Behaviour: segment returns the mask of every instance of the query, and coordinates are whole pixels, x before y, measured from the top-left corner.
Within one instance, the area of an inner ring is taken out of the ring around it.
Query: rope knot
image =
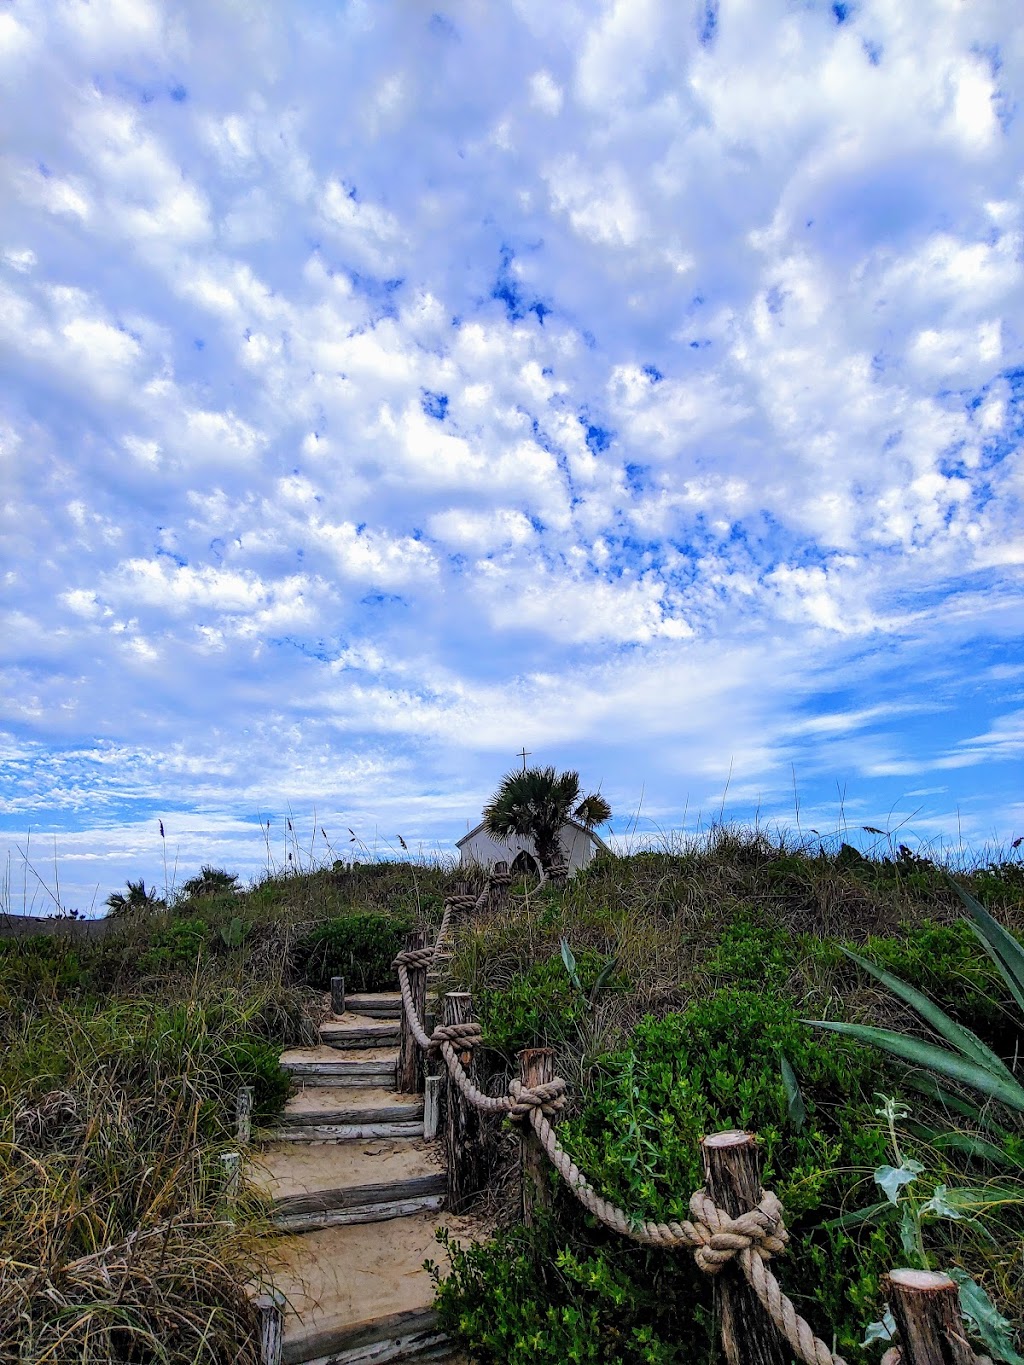
[[[538,1108],[546,1117],[552,1117],[565,1107],[567,1086],[565,1080],[556,1076],[550,1081],[539,1084],[534,1087],[527,1087],[518,1079],[510,1080],[509,1091],[512,1101],[508,1116],[513,1122],[524,1122],[528,1120],[532,1111]]]
[[[738,1254],[751,1250],[765,1263],[784,1250],[789,1237],[784,1224],[782,1206],[773,1192],[763,1190],[761,1199],[756,1207],[733,1218],[715,1204],[704,1188],[695,1192],[690,1201],[694,1232],[699,1242],[695,1250],[695,1260],[700,1269],[710,1275],[715,1275]]]
[[[512,874],[508,872],[491,872],[489,875],[489,886],[494,889],[506,888],[512,884],[513,880]]]
[[[446,911],[448,908],[454,913],[460,911],[473,911],[477,903],[477,897],[470,894],[454,894],[446,897],[444,903]]]
[[[458,1052],[471,1052],[482,1039],[482,1029],[479,1023],[475,1021],[468,1022],[448,1024],[437,1024],[432,1033],[427,1051],[428,1056],[435,1057],[440,1054],[444,1043],[448,1043]]]
[[[434,948],[418,948],[401,950],[393,961],[392,965],[396,970],[402,967],[418,969],[428,969],[434,959],[435,953]]]

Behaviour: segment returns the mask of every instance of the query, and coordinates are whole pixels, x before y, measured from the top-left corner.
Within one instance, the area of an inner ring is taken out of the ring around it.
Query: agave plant
[[[911,1065],[907,1083],[944,1106],[947,1112],[963,1116],[979,1129],[1000,1140],[1011,1134],[988,1109],[993,1100],[1020,1114],[1024,1114],[1024,1085],[1005,1062],[969,1029],[956,1022],[924,994],[860,955],[844,949],[844,953],[906,1004],[945,1041],[946,1047],[903,1032],[846,1022],[807,1020],[807,1024],[842,1034],[878,1048]],[[973,896],[956,884],[957,891],[969,914],[972,930],[995,965],[1021,1013],[1021,1044],[1024,1049],[1024,948],[1009,931],[997,922]],[[962,1133],[926,1133],[938,1146],[963,1150],[971,1156],[1004,1165],[1009,1161],[1003,1148],[983,1138]],[[946,1088],[950,1082],[982,1096],[981,1106]]]

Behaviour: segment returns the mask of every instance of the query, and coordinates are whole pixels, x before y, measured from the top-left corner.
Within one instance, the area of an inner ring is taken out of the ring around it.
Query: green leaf
[[[936,1186],[930,1199],[923,1204],[919,1210],[919,1218],[926,1215],[953,1220],[960,1220],[965,1216],[947,1200],[947,1187],[941,1184]]]
[[[796,1075],[785,1053],[779,1052],[782,1076],[787,1099],[787,1107],[790,1120],[797,1129],[802,1128],[806,1121],[806,1108]]]
[[[891,1312],[887,1306],[882,1319],[868,1325],[863,1341],[860,1343],[863,1348],[877,1341],[891,1342],[895,1340],[897,1327]]]
[[[995,1360],[1004,1362],[1008,1365],[1024,1365],[1024,1358],[1015,1349],[1012,1325],[992,1303],[984,1289],[963,1270],[954,1267],[947,1272],[958,1285],[961,1311],[968,1322],[969,1330],[980,1339]]]
[[[590,998],[592,1004],[595,1001],[600,992],[605,986],[612,975],[617,965],[618,961],[618,957],[611,957],[604,965],[595,981],[591,991]]]
[[[920,1162],[908,1158],[898,1169],[888,1164],[874,1170],[873,1178],[886,1195],[891,1204],[897,1203],[901,1187],[912,1182],[924,1169]]]
[[[910,1266],[926,1270],[930,1267],[923,1260],[920,1244],[919,1228],[910,1203],[906,1202],[901,1208],[900,1233],[900,1240],[905,1255]]]
[[[566,938],[562,937],[560,942],[561,956],[571,983],[578,990],[582,993],[583,987],[577,972],[576,960]]]
[[[1018,1006],[1024,1011],[1024,948],[1010,932],[990,915],[977,899],[954,881],[957,892],[974,922],[972,928],[996,966],[1010,990]]]
[[[1013,1081],[1013,1075],[999,1057],[970,1030],[957,1023],[925,995],[897,977],[844,947],[844,954],[885,985],[890,991],[913,1009],[958,1051],[995,1074]]]
[[[833,1031],[878,1048],[909,1063],[959,1082],[991,1096],[1013,1109],[1024,1112],[1024,1087],[1011,1077],[1008,1081],[994,1075],[987,1069],[945,1049],[898,1032],[842,1022],[803,1020],[808,1025]]]
[[[910,1073],[906,1079],[908,1084],[939,1103],[946,1109],[962,1115],[978,1126],[998,1137],[1004,1137],[1007,1132],[1004,1126],[997,1123],[982,1109],[959,1096],[954,1095],[943,1087],[931,1076],[924,1073]]]
[[[1020,1165],[1002,1149],[982,1138],[965,1133],[955,1132],[944,1132],[919,1123],[911,1123],[906,1126],[913,1135],[926,1141],[938,1151],[959,1151],[977,1160],[1000,1166],[1016,1166]]]
[[[822,1229],[846,1229],[873,1221],[881,1223],[892,1217],[895,1211],[894,1205],[888,1199],[869,1206],[843,1214],[820,1225]]]

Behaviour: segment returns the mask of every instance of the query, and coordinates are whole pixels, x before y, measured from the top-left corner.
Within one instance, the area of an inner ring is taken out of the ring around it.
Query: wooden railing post
[[[488,906],[491,911],[498,911],[504,908],[508,899],[508,882],[504,879],[509,878],[508,861],[496,861],[493,868],[493,877],[499,879],[490,881],[488,891]]]
[[[344,1014],[346,1009],[345,1000],[345,980],[343,976],[331,977],[331,1009],[333,1015],[340,1016]]]
[[[223,1173],[223,1193],[229,1203],[233,1203],[239,1195],[241,1178],[241,1158],[238,1152],[232,1151],[221,1154],[221,1162]]]
[[[443,1078],[440,1073],[426,1075],[424,1093],[424,1139],[428,1141],[435,1141],[440,1126],[442,1094],[443,1090]]]
[[[723,1351],[728,1365],[788,1365],[792,1354],[737,1266],[727,1265],[714,1279],[720,1319]],[[755,1134],[739,1131],[726,1131],[702,1139],[707,1191],[714,1203],[733,1218],[755,1207],[762,1197],[760,1154]]]
[[[888,1278],[888,1300],[898,1328],[902,1365],[975,1365],[977,1357],[967,1341],[960,1311],[957,1284],[946,1274],[900,1268],[890,1271]]]
[[[480,1114],[463,1097],[456,1084],[445,1067],[447,1079],[445,1090],[445,1148],[448,1182],[446,1203],[449,1211],[461,1213],[471,1199],[486,1183],[486,1170],[483,1129]],[[474,1018],[470,993],[452,992],[444,996],[444,1021],[446,1025],[471,1022]],[[478,1071],[472,1050],[460,1054],[463,1068],[476,1084]]]
[[[527,1227],[533,1225],[539,1212],[550,1208],[551,1190],[547,1158],[537,1139],[529,1122],[525,1121],[520,1126],[520,1155],[522,1220]],[[555,1072],[553,1048],[533,1048],[521,1051],[518,1055],[521,1083],[530,1089],[553,1080]]]
[[[422,1070],[419,1046],[413,1033],[403,1007],[400,1018],[400,1045],[396,1068],[396,1090],[403,1093],[417,1093],[422,1087]],[[411,967],[407,968],[410,990],[419,1020],[423,1021],[425,1017],[427,990],[427,971],[425,967]],[[415,930],[407,936],[405,946],[409,950],[421,949],[427,945],[427,930]]]
[[[239,1089],[236,1100],[236,1129],[238,1142],[242,1145],[248,1145],[251,1139],[252,1119],[252,1113],[254,1101],[254,1087],[244,1086]]]
[[[271,1290],[258,1295],[255,1301],[260,1320],[260,1365],[281,1365],[283,1354],[284,1296],[279,1290]]]

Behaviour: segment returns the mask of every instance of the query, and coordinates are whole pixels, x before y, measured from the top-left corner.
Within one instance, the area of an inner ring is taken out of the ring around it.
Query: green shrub
[[[589,1012],[585,994],[591,990],[606,965],[606,959],[590,949],[581,949],[574,963],[584,994],[574,986],[559,953],[534,964],[523,974],[515,976],[505,988],[484,988],[477,991],[474,1000],[487,1046],[511,1060],[519,1050],[548,1044],[573,1032]],[[613,978],[606,989],[621,989],[622,982]]]
[[[210,935],[209,927],[204,919],[197,917],[185,918],[174,918],[164,927],[153,933],[149,947],[138,956],[138,968],[144,974],[158,974],[193,969],[206,952]]]
[[[662,1220],[687,1218],[689,1196],[704,1180],[700,1138],[707,1133],[737,1126],[758,1132],[761,1141],[765,1182],[782,1200],[795,1241],[782,1271],[785,1287],[811,1321],[855,1359],[864,1323],[877,1314],[879,1278],[895,1253],[883,1230],[864,1234],[868,1252],[845,1232],[816,1226],[839,1209],[850,1190],[849,1169],[876,1167],[885,1157],[886,1139],[873,1115],[872,1094],[882,1072],[871,1051],[845,1043],[825,1048],[801,1022],[793,1005],[775,993],[726,986],[678,1013],[642,1022],[630,1050],[604,1060],[577,1113],[560,1125],[561,1142],[601,1193],[635,1215]],[[557,1227],[538,1233],[515,1233],[489,1248],[454,1256],[451,1280],[439,1298],[445,1320],[479,1360],[525,1362],[533,1349],[541,1361],[618,1361],[625,1365],[716,1359],[709,1286],[688,1255],[644,1248],[597,1228],[555,1178]],[[798,1078],[802,1108],[782,1075],[783,1054]]]
[[[0,940],[0,972],[6,989],[11,992],[22,991],[32,995],[52,992],[59,997],[88,988],[91,983],[91,974],[75,947],[63,935],[35,935],[15,940]]]
[[[353,914],[334,918],[316,927],[300,946],[298,954],[306,982],[314,987],[329,989],[332,976],[344,976],[347,989],[370,990],[395,989],[396,976],[392,963],[414,925],[409,915]]]
[[[249,1037],[227,1044],[221,1053],[219,1059],[229,1091],[244,1085],[251,1086],[254,1091],[253,1118],[264,1123],[282,1111],[291,1089],[291,1077],[280,1065],[280,1045],[255,1038]]]

